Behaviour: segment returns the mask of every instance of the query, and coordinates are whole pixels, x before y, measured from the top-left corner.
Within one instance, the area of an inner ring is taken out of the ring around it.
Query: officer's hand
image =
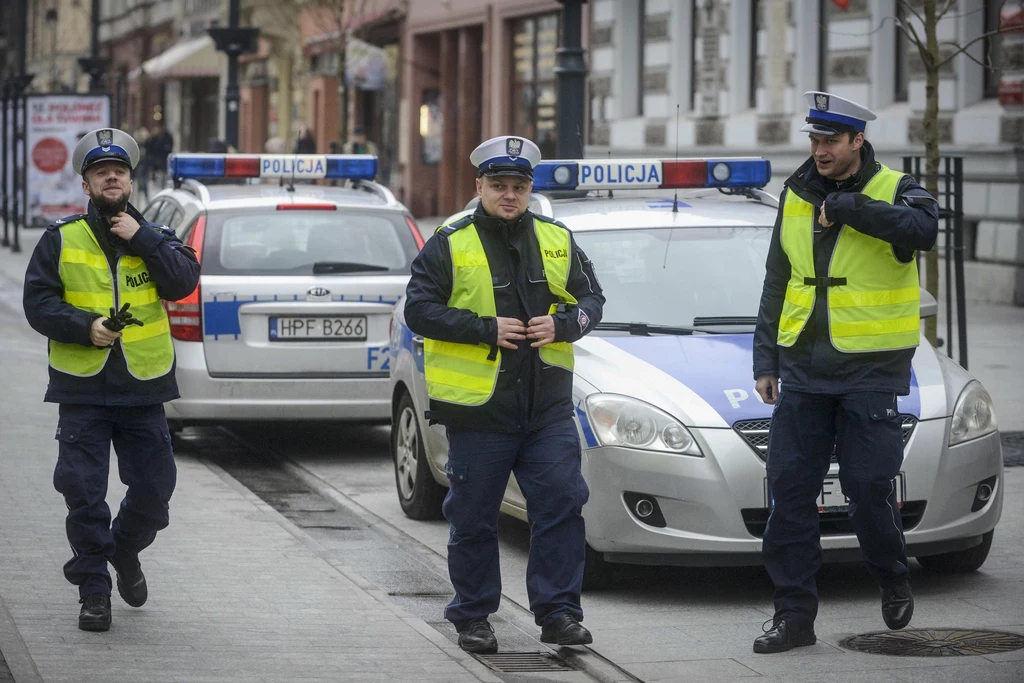
[[[825,210],[825,205],[823,201],[820,210],[818,220],[819,224],[826,228],[832,227],[833,223],[827,220]]]
[[[526,340],[527,327],[518,319],[497,317],[497,340],[498,346],[513,350],[518,349],[518,345],[514,342],[517,340]]]
[[[103,322],[108,319],[105,317],[100,317],[93,320],[90,330],[90,341],[95,347],[105,348],[109,346],[118,338],[122,336],[121,331],[115,332],[103,326]]]
[[[527,338],[539,340],[532,343],[530,347],[538,348],[547,344],[554,342],[555,336],[555,326],[553,317],[550,315],[532,318],[529,322],[529,326],[527,329]]]
[[[111,232],[125,241],[130,241],[140,227],[137,221],[131,216],[125,212],[121,212],[110,218]]]
[[[777,401],[779,392],[779,377],[770,375],[764,375],[756,379],[755,389],[764,404],[774,405]]]

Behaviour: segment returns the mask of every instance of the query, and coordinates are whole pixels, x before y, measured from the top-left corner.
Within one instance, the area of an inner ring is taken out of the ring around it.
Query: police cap
[[[98,162],[110,160],[119,161],[127,165],[130,170],[134,170],[139,161],[140,153],[137,142],[129,135],[123,131],[113,128],[101,128],[87,133],[81,138],[74,149],[72,161],[75,171],[81,175],[90,167]]]
[[[875,114],[865,107],[839,96],[819,91],[809,91],[804,94],[810,108],[805,124],[799,131],[826,135],[835,135],[846,132],[853,133],[865,131],[866,121],[872,121],[877,118]]]
[[[470,161],[478,169],[478,176],[500,176],[507,175],[524,177],[532,180],[534,167],[541,161],[541,154],[537,145],[529,139],[517,136],[497,136],[482,143],[470,154]]]

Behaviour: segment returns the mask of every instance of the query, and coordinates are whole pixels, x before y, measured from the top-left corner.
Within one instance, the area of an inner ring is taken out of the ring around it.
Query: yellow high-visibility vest
[[[173,366],[174,354],[167,316],[151,277],[142,259],[136,256],[121,256],[117,262],[117,278],[113,279],[109,263],[93,232],[83,218],[60,227],[61,245],[59,272],[64,289],[63,300],[76,308],[108,316],[110,307],[118,310],[126,302],[131,304],[129,311],[145,325],[141,326],[131,325],[122,330],[120,341],[129,373],[137,379],[146,380],[166,375]],[[110,354],[110,347],[100,348],[49,340],[49,363],[55,370],[81,377],[94,376],[102,370]]]
[[[779,325],[778,345],[788,347],[794,344],[805,327],[814,306],[816,286],[827,286],[827,310],[831,343],[839,351],[853,353],[915,348],[919,343],[920,325],[920,282],[915,258],[905,264],[897,259],[892,244],[860,232],[846,225],[840,227],[840,233],[832,254],[827,278],[816,279],[814,266],[813,233],[817,219],[814,207],[791,190],[786,193],[781,228],[781,243],[792,268]],[[892,204],[903,174],[882,166],[861,192],[873,199]]]
[[[484,343],[474,345],[442,341],[426,338],[424,342],[424,368],[428,394],[434,400],[469,406],[477,406],[486,403],[494,393],[501,362],[501,349],[492,354],[492,347]],[[469,222],[448,234],[453,264],[453,284],[448,306],[473,311],[482,317],[497,317],[491,270],[475,224]],[[549,289],[562,304],[575,305],[578,301],[566,290],[570,269],[571,244],[570,233],[565,227],[534,217],[534,227]],[[542,362],[571,371],[574,367],[573,345],[567,342],[554,342],[539,348]],[[555,313],[558,304],[552,304],[549,313]]]

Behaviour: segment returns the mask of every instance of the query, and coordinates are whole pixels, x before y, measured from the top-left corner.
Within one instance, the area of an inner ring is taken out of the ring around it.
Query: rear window
[[[282,211],[263,209],[248,212],[211,212],[207,220],[203,268],[204,274],[238,275],[247,274],[277,275],[312,274],[316,263],[339,263],[375,266],[374,270],[346,273],[351,275],[410,274],[410,263],[419,251],[402,212],[354,212],[350,210],[320,211]]]

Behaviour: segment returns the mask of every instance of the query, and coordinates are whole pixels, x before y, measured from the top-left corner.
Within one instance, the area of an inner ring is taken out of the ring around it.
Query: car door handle
[[[414,346],[422,348],[424,344],[424,337],[419,335],[412,336],[412,342]]]

